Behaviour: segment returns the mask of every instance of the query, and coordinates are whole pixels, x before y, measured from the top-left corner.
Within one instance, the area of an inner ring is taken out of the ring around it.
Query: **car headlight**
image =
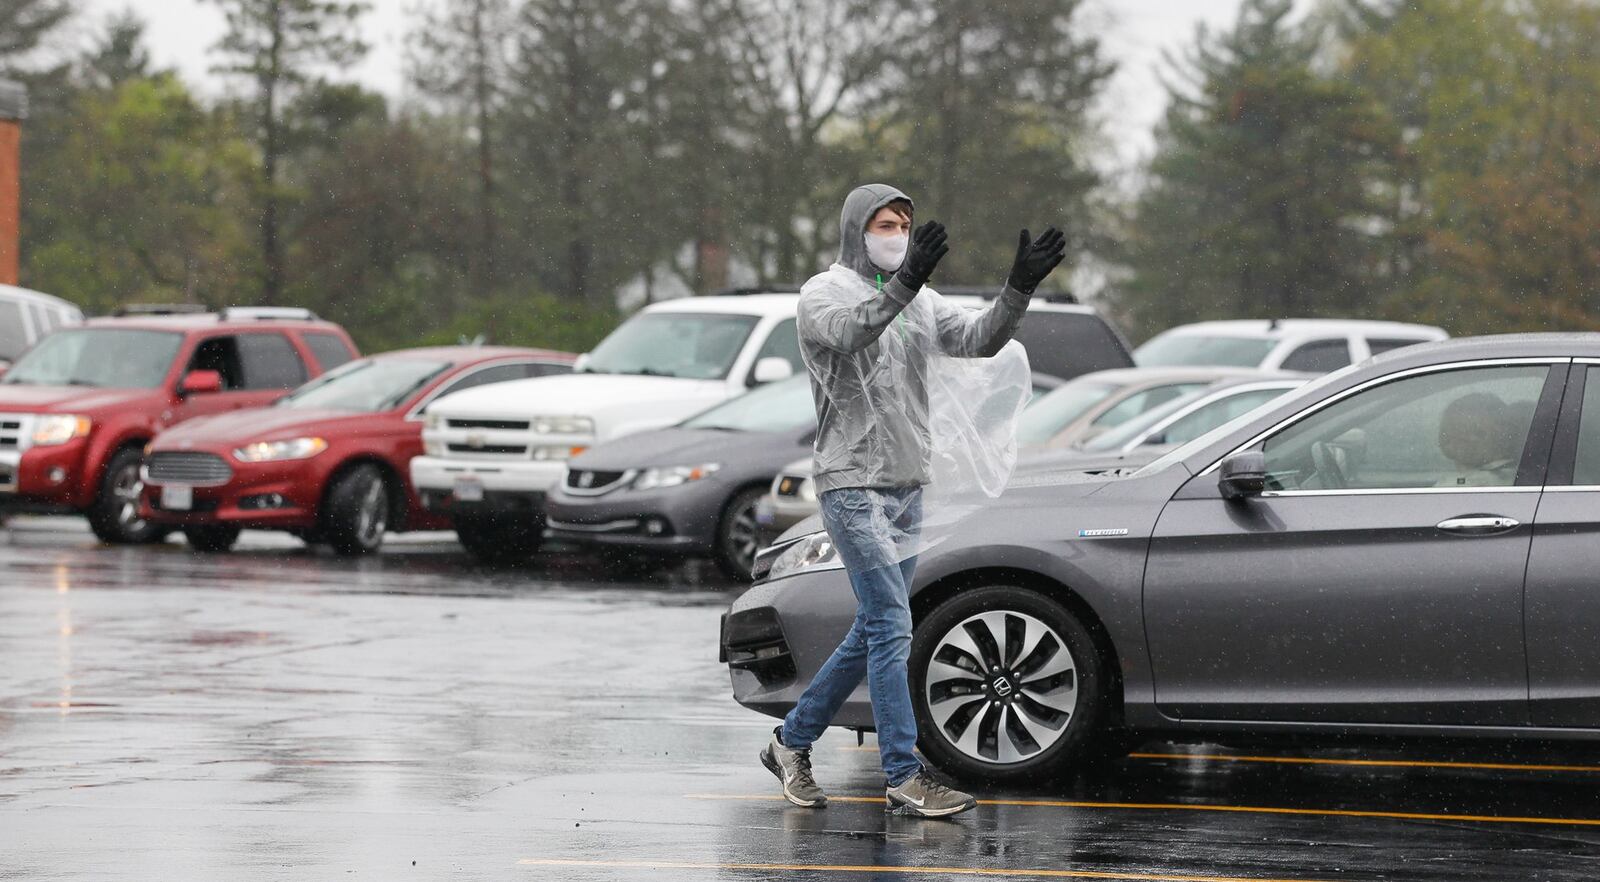
[[[442,457],[446,455],[446,445],[441,441],[432,439],[424,438],[423,443],[424,455],[431,457]]]
[[[576,457],[588,449],[584,446],[563,446],[543,446],[535,447],[532,451],[532,458],[536,461],[561,461]]]
[[[444,425],[444,421],[442,417],[435,413],[428,412],[423,415],[423,425],[424,429],[433,430],[439,429]]]
[[[842,566],[831,538],[824,530],[805,536],[789,544],[773,563],[767,575],[768,580],[774,580],[798,573],[804,570],[820,568],[837,568]]]
[[[32,440],[33,446],[57,446],[78,438],[87,436],[92,428],[92,422],[87,416],[63,415],[41,415],[35,425]]]
[[[539,434],[582,435],[593,435],[595,430],[593,420],[586,417],[569,417],[542,416],[533,418],[530,422],[534,431]]]
[[[634,490],[647,490],[673,487],[701,480],[710,476],[720,469],[720,464],[710,463],[701,465],[648,468],[641,471],[632,484]]]
[[[298,460],[310,458],[327,449],[327,442],[323,439],[315,437],[305,437],[287,440],[256,442],[234,450],[233,455],[240,462],[253,463]]]

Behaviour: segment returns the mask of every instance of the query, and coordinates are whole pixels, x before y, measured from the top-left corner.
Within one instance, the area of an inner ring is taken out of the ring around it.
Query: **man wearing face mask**
[[[1064,257],[1065,237],[1052,227],[1035,241],[1023,230],[1004,293],[985,311],[951,305],[925,284],[948,249],[945,227],[930,220],[911,234],[913,204],[905,194],[888,185],[872,184],[851,191],[841,214],[839,261],[803,286],[798,311],[802,355],[810,373],[819,426],[815,449],[815,476],[825,527],[846,568],[859,607],[850,632],[817,674],[760,756],[763,764],[781,780],[785,797],[796,806],[820,808],[828,801],[811,771],[810,748],[863,678],[867,677],[889,806],[926,817],[949,816],[975,807],[974,798],[935,782],[913,754],[917,733],[906,672],[913,624],[907,596],[916,558],[909,553],[922,521],[922,489],[930,480],[930,367],[938,357],[990,358],[1013,338],[1036,287]]]

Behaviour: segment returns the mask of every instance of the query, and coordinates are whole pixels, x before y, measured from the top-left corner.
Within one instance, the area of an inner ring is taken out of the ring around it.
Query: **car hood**
[[[569,467],[576,470],[619,471],[656,466],[697,465],[714,462],[736,471],[753,471],[774,474],[793,458],[803,446],[799,429],[777,432],[749,432],[673,427],[630,435],[597,446],[570,461]]]
[[[697,401],[707,397],[708,391],[722,390],[722,382],[666,377],[582,373],[548,376],[481,386],[448,396],[431,406],[429,410],[453,415],[484,411],[504,414],[515,413],[526,415],[584,415],[609,406],[636,404],[640,402]]]
[[[45,413],[93,413],[100,410],[122,408],[129,404],[161,395],[158,389],[112,389],[88,387],[17,384],[0,384],[0,412]]]
[[[309,432],[324,434],[344,428],[371,425],[374,414],[338,410],[265,407],[240,410],[189,420],[161,433],[152,445],[152,449],[165,449],[236,445],[265,440],[281,440],[300,436]]]

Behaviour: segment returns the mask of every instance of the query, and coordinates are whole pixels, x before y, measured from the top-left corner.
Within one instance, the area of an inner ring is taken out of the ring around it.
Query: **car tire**
[[[713,559],[720,571],[729,578],[739,582],[751,582],[755,553],[760,547],[760,526],[756,518],[756,507],[768,491],[763,487],[750,487],[740,491],[725,505],[719,518],[714,540]]]
[[[1018,783],[1058,776],[1089,759],[1102,739],[1106,707],[1106,668],[1091,634],[1071,611],[1041,593],[1016,586],[993,586],[961,591],[937,607],[915,626],[909,660],[910,685],[922,752],[936,767],[967,782]]]
[[[169,531],[164,527],[138,517],[138,511],[143,485],[140,473],[143,459],[141,450],[132,446],[117,451],[107,463],[98,486],[96,495],[87,512],[89,524],[94,535],[106,544],[143,544],[158,541],[166,536]]]
[[[361,464],[337,476],[325,494],[322,506],[320,536],[340,556],[354,556],[371,554],[380,550],[391,519],[393,499],[389,483],[381,469],[371,464]]]
[[[186,543],[195,551],[205,553],[224,553],[230,551],[238,540],[241,532],[240,528],[224,525],[197,525],[182,528]]]
[[[538,551],[542,543],[543,524],[511,519],[501,520],[488,517],[458,518],[455,525],[458,540],[475,559],[487,564],[512,564],[524,561]]]

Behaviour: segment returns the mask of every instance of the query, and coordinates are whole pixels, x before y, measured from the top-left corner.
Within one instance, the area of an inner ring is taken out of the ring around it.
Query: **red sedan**
[[[288,531],[309,542],[328,543],[340,554],[365,554],[378,550],[387,530],[448,529],[449,523],[423,510],[408,479],[410,459],[422,452],[422,411],[432,400],[475,386],[571,371],[574,355],[551,351],[489,347],[441,347],[404,350],[356,360],[290,393],[274,405],[188,421],[157,436],[147,448],[141,515],[154,522],[181,528],[191,546],[202,551],[228,551],[244,528]]]

